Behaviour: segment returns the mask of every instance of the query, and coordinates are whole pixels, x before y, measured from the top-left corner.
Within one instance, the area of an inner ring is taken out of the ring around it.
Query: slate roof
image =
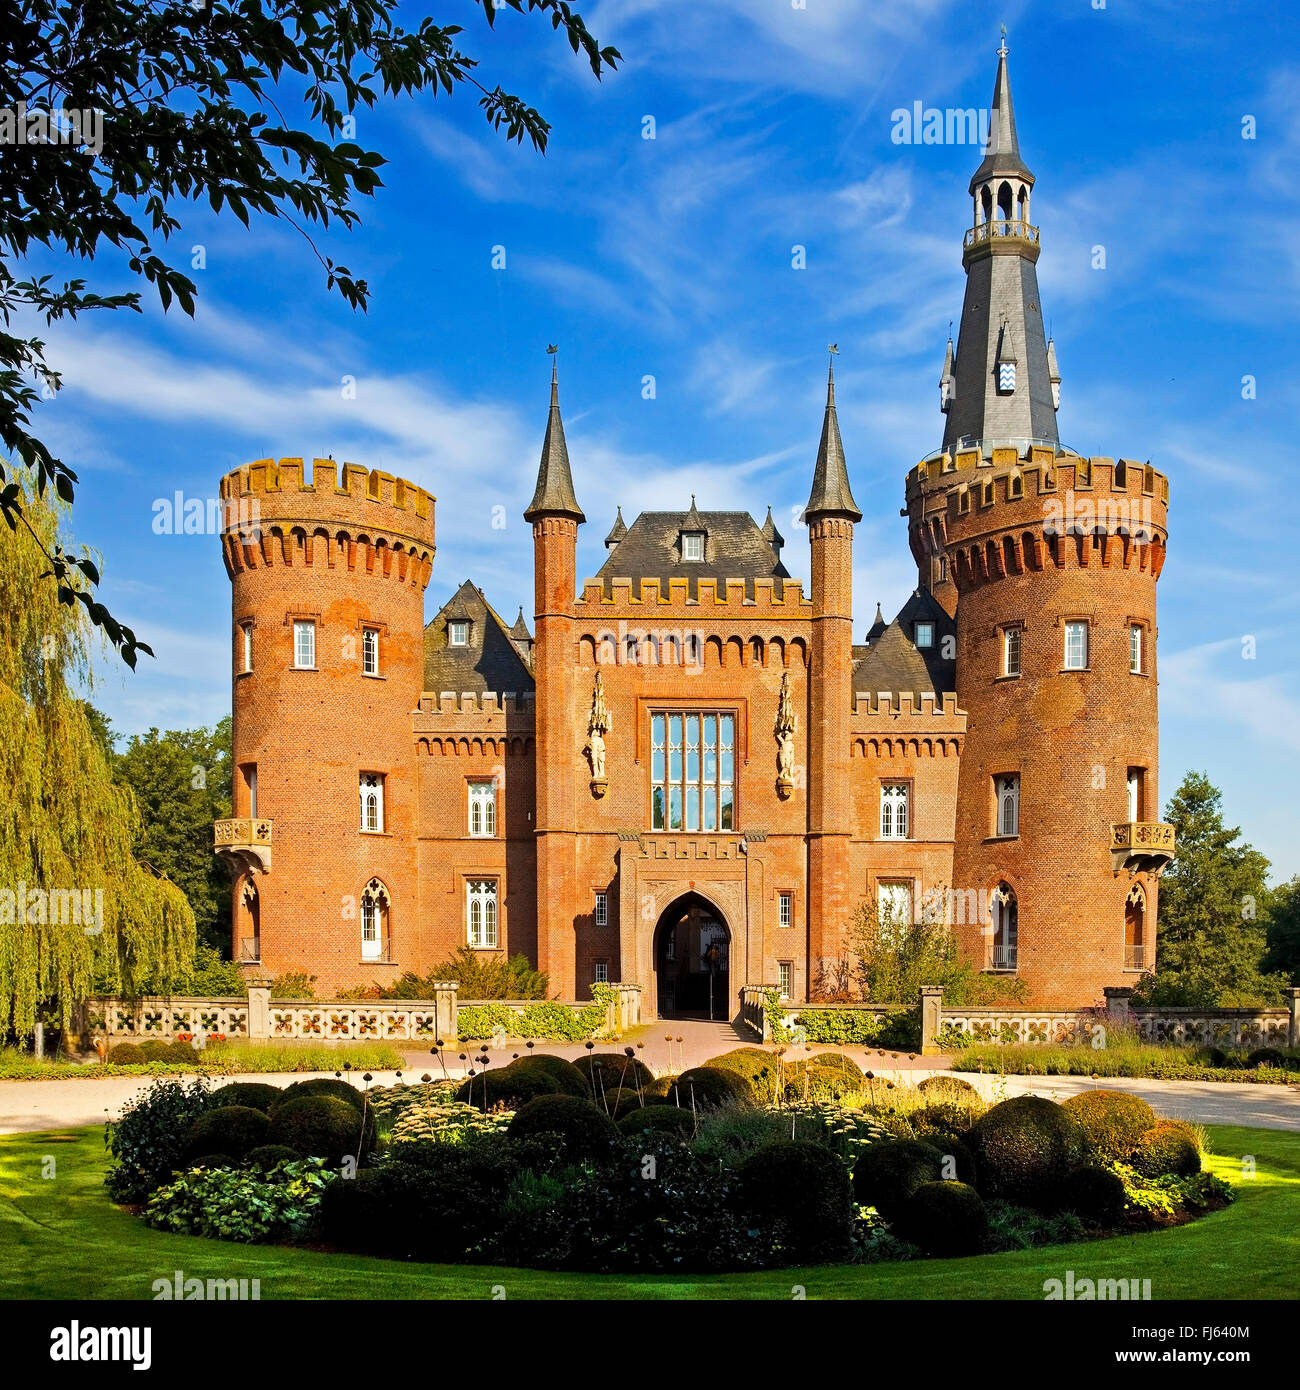
[[[523,517],[530,522],[543,515],[556,514],[570,516],[580,523],[586,520],[576,500],[558,398],[557,372],[553,363],[550,404],[534,496]]]
[[[424,691],[437,695],[447,692],[499,693],[532,691],[535,682],[512,639],[512,632],[473,582],[467,580],[424,628]],[[469,644],[463,647],[449,646],[447,626],[452,617],[470,620]]]
[[[926,589],[917,589],[910,597],[894,620],[881,630],[874,624],[870,633],[879,633],[869,645],[854,646],[854,691],[870,695],[884,690],[894,694],[910,692],[918,706],[921,694],[931,692],[940,700],[944,693],[955,691],[955,658],[943,656],[945,637],[955,638],[956,623]],[[914,623],[919,620],[935,622],[935,640],[933,647],[917,649],[913,641]]]
[[[862,518],[852,495],[837,417],[832,363],[828,375],[827,401],[811,491],[804,515],[809,519],[825,514],[843,515],[856,522]]]
[[[973,196],[981,183],[1000,174],[1013,174],[1032,184],[1035,179],[1022,158],[1019,147],[1004,44],[999,51],[999,62],[990,112],[990,149],[971,178],[969,190]]]
[[[698,511],[693,505],[689,512],[642,512],[612,549],[595,577],[603,581],[608,594],[612,579],[631,579],[635,585],[644,579],[659,579],[665,595],[669,578],[689,579],[688,594],[696,597],[698,579],[745,579],[747,596],[752,597],[754,579],[787,579],[790,574],[748,512]],[[705,531],[705,559],[701,562],[681,560],[681,531]],[[777,583],[778,597],[783,593],[783,583]]]

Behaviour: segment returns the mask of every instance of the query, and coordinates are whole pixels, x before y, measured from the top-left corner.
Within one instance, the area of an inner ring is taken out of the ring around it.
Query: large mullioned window
[[[734,782],[735,778],[735,716],[729,713],[690,712],[654,714],[651,721],[652,829],[693,832],[731,831],[735,828]]]

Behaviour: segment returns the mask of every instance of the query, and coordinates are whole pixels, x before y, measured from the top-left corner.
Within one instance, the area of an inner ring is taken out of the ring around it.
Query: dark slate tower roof
[[[766,519],[761,529],[761,533],[771,546],[778,558],[786,542],[777,529],[773,520],[771,506],[768,505]]]
[[[596,576],[607,588],[613,579],[630,579],[635,585],[644,579],[658,579],[666,595],[669,578],[689,580],[688,595],[696,597],[699,578],[718,580],[744,579],[747,596],[753,597],[753,582],[758,579],[784,580],[790,576],[754,519],[746,512],[698,511],[693,500],[688,512],[645,512],[639,515],[609,554]],[[683,560],[681,538],[683,532],[703,532],[705,536],[704,561]],[[777,582],[778,593],[783,593],[783,583]]]
[[[516,644],[515,635],[487,601],[481,590],[467,579],[424,628],[424,690],[433,693],[523,693],[534,689],[534,680]],[[447,629],[451,620],[469,621],[468,644],[452,647]],[[527,632],[521,611],[515,627]]]
[[[611,549],[619,543],[627,534],[627,527],[622,517],[621,506],[619,506],[614,524],[605,539],[604,543],[607,549]]]
[[[837,417],[832,361],[828,375],[827,401],[811,493],[804,514],[806,519],[812,519],[819,515],[845,515],[854,522],[861,521],[861,514],[852,496]]]
[[[892,623],[885,625],[878,605],[877,618],[868,635],[868,644],[854,647],[854,691],[861,694],[875,694],[882,691],[898,694],[910,692],[918,704],[922,694],[933,693],[939,701],[945,693],[955,691],[955,621],[925,589],[918,589],[911,595]],[[919,648],[915,641],[917,622],[932,623],[931,645]]]
[[[1034,178],[1020,155],[1004,45],[1000,48],[990,131],[990,148],[971,179],[977,219],[966,234],[963,258],[967,279],[955,357],[946,356],[941,386],[941,407],[946,413],[943,449],[981,446],[986,454],[994,443],[1018,443],[1022,449],[1029,440],[1060,446],[1055,410],[1059,402],[1059,373],[1049,358],[1036,272],[1040,246],[1038,228],[1032,224],[1029,202]]]
[[[567,515],[583,523],[585,519],[575,495],[558,399],[557,371],[553,362],[550,407],[534,496],[523,518],[530,522],[543,515]]]

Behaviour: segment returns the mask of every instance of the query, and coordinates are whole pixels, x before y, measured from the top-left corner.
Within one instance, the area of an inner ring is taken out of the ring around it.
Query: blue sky
[[[250,231],[192,208],[177,246],[206,248],[198,314],[100,315],[47,335],[66,388],[41,410],[40,428],[81,476],[76,535],[105,552],[104,598],[159,654],[132,676],[106,662],[96,698],[120,732],[211,723],[229,709],[229,590],[215,537],[154,535],[155,498],[213,495],[221,473],[254,457],[332,455],[411,477],[438,495],[438,553],[427,612],[471,577],[508,620],[531,609],[531,537],[520,515],[531,494],[545,418],[549,342],[560,343],[561,394],[577,493],[589,519],[579,542],[579,571],[595,573],[614,511],[684,506],[774,508],[792,571],[807,576],[807,541],[791,512],[806,498],[820,425],[827,342],[836,342],[841,427],[862,521],[855,546],[855,613],[860,638],[880,601],[891,616],[916,582],[900,512],[904,471],[940,443],[937,378],[964,287],[960,251],[976,149],[891,143],[891,113],[902,106],[975,107],[990,100],[999,22],[1006,22],[1022,151],[1035,174],[1034,219],[1042,228],[1041,294],[1062,367],[1061,439],[1084,452],[1148,459],[1171,476],[1170,555],[1160,584],[1161,788],[1167,797],[1188,768],[1203,768],[1224,791],[1226,813],[1287,877],[1300,870],[1297,546],[1292,530],[1300,277],[1300,21],[1273,5],[1061,0],[998,4],[891,0],[610,0],[580,7],[600,40],[620,47],[626,63],[601,84],[539,21],[503,14],[493,35],[469,0],[446,0],[438,17],[458,20],[484,74],[537,104],[555,128],[546,157],[510,146],[487,129],[470,95],[389,102],[360,119],[357,140],[390,158],[361,230],[325,239],[330,254],[370,280],[374,305],[360,317],[327,292],[313,255],[293,230],[263,221]],[[117,288],[127,277],[105,259],[95,289]],[[806,246],[806,269],[791,268],[793,246]]]

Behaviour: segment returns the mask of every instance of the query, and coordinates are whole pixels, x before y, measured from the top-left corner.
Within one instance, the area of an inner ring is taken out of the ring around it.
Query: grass
[[[391,1044],[376,1042],[333,1044],[299,1041],[257,1043],[230,1041],[209,1045],[204,1051],[196,1051],[194,1064],[151,1062],[141,1064],[81,1063],[67,1058],[39,1059],[17,1048],[0,1048],[0,1080],[51,1080],[67,1078],[88,1079],[117,1076],[262,1073],[341,1070],[346,1062],[355,1071],[397,1070],[403,1067],[403,1054]]]
[[[1291,1070],[1275,1066],[1247,1067],[1244,1054],[1232,1059],[1237,1065],[1212,1065],[1206,1049],[1191,1045],[1146,1043],[1123,1040],[1114,1045],[1110,1039],[1106,1048],[1093,1048],[1087,1044],[1059,1045],[1028,1043],[970,1043],[956,1048],[951,1055],[952,1071],[1014,1075],[1070,1075],[1143,1078],[1238,1083],[1300,1084],[1300,1049],[1283,1049]]]
[[[1209,1136],[1219,1156],[1209,1159],[1210,1168],[1238,1186],[1238,1200],[1231,1207],[1187,1225],[1149,1234],[964,1259],[856,1266],[831,1266],[712,1276],[568,1274],[496,1267],[412,1264],[288,1247],[253,1247],[156,1232],[109,1202],[102,1186],[105,1159],[101,1131],[89,1129],[0,1137],[0,1288],[6,1298],[149,1299],[153,1282],[181,1270],[187,1278],[259,1278],[263,1299],[486,1299],[501,1284],[511,1299],[789,1299],[793,1286],[803,1286],[810,1298],[860,1299],[907,1298],[942,1300],[1040,1299],[1047,1278],[1150,1278],[1153,1297],[1223,1300],[1294,1297],[1294,1270],[1300,1254],[1300,1133],[1211,1126]],[[1242,1156],[1255,1161],[1256,1176],[1242,1181]],[[52,1159],[56,1175],[41,1176]]]

